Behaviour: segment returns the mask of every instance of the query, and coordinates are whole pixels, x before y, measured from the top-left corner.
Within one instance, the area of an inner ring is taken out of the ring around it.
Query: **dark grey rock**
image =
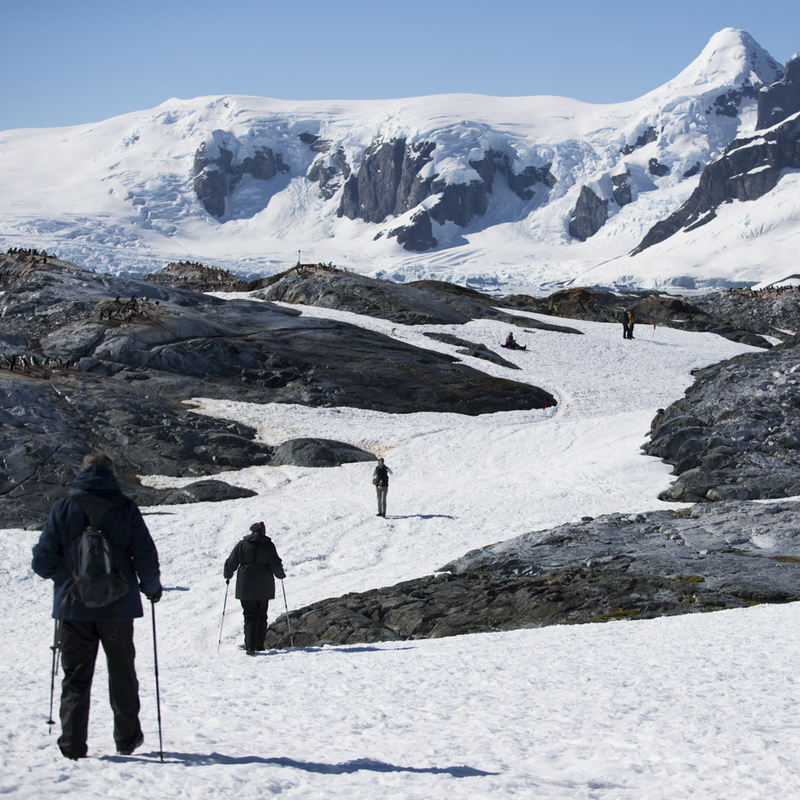
[[[438,243],[433,234],[431,219],[427,210],[423,209],[413,215],[408,225],[400,226],[389,231],[388,236],[397,238],[398,243],[411,252],[423,252],[435,247]]]
[[[469,183],[446,184],[442,181],[435,182],[432,187],[434,194],[438,194],[440,198],[436,204],[428,209],[428,213],[438,224],[443,225],[449,221],[461,227],[466,227],[472,220],[476,216],[485,214],[488,207],[488,189],[484,181],[476,180]]]
[[[652,126],[648,126],[644,132],[638,136],[634,142],[626,144],[620,151],[622,155],[629,155],[647,144],[658,140],[658,131]]]
[[[611,177],[613,189],[613,195],[616,202],[620,207],[630,204],[633,200],[630,182],[630,171],[624,173],[619,175],[614,175]]]
[[[338,215],[378,223],[411,210],[432,195],[438,195],[437,201],[414,215],[410,223],[393,228],[388,235],[397,238],[403,248],[416,253],[428,250],[438,245],[431,226],[431,219],[441,225],[451,221],[464,228],[477,216],[485,214],[496,174],[503,175],[512,191],[523,201],[532,200],[538,191],[530,187],[540,186],[543,202],[547,191],[556,183],[549,164],[541,166],[527,165],[518,173],[513,172],[508,155],[492,149],[485,151],[483,158],[468,162],[481,178],[467,183],[447,183],[435,174],[426,175],[422,170],[431,160],[436,143],[428,141],[409,143],[404,137],[388,141],[376,140],[365,151],[357,173],[349,175],[344,182]],[[309,174],[310,179],[320,182],[321,192],[330,197],[338,188],[336,167],[320,160]]]
[[[237,292],[246,290],[247,282],[233,274],[227,269],[215,267],[209,267],[196,262],[181,261],[171,263],[159,271],[141,277],[143,281],[176,288],[187,289],[200,292]]]
[[[794,332],[800,332],[800,287],[793,284],[776,288],[765,288],[757,291],[747,288],[730,290],[703,295],[692,298],[692,305],[716,320],[760,336],[768,336],[786,341],[791,338]]]
[[[440,281],[422,281],[400,284],[370,278],[322,264],[312,265],[300,265],[270,280],[269,285],[256,292],[255,296],[271,301],[305,304],[353,312],[405,324],[462,324],[472,319],[485,318],[498,320],[513,326],[542,329],[565,333],[580,334],[576,329],[519,317],[498,309],[504,302],[471,289]]]
[[[657,158],[650,158],[648,164],[648,172],[657,177],[662,177],[670,173],[670,168],[666,165],[659,162]]]
[[[291,641],[285,614],[273,622],[268,631],[266,647],[313,646],[407,640],[563,624],[649,618],[748,606],[757,603],[789,602],[800,599],[800,504],[793,501],[766,505],[731,502],[674,511],[659,511],[635,515],[613,514],[528,534],[472,552],[442,567],[440,575],[425,576],[389,587],[318,602],[290,613]]]
[[[454,357],[413,347],[355,326],[303,316],[297,311],[255,301],[224,301],[196,292],[89,272],[72,265],[21,262],[12,256],[0,258],[0,282],[5,289],[0,306],[0,376],[5,402],[0,412],[0,443],[5,457],[0,469],[0,527],[39,527],[54,499],[64,494],[87,451],[100,448],[114,458],[126,492],[142,505],[163,503],[165,494],[140,485],[138,476],[157,474],[199,478],[251,465],[272,463],[273,447],[255,442],[253,430],[193,414],[182,402],[201,397],[258,402],[287,402],[318,406],[351,406],[398,413],[427,410],[472,414],[554,405],[552,395],[529,385],[494,378],[466,367]],[[438,307],[452,319],[465,318],[418,290],[419,302]],[[19,368],[11,371],[11,355],[20,357]]]
[[[360,448],[339,441],[308,438],[302,438],[284,442],[276,447],[271,461],[272,466],[290,465],[308,467],[333,467],[348,463],[352,463],[376,460],[376,456]]]
[[[782,79],[761,90],[758,96],[757,129],[765,129],[779,123],[800,111],[800,53],[793,56],[786,64],[785,71]]]
[[[608,219],[608,200],[602,200],[587,186],[583,186],[569,223],[568,229],[570,236],[584,242],[599,231]]]
[[[213,159],[208,156],[206,144],[202,143],[194,155],[194,189],[196,194],[209,214],[216,217],[222,217],[225,212],[225,202],[228,195],[228,180],[227,173],[233,160],[233,153],[228,149],[220,148],[220,155]]]
[[[729,499],[768,499],[800,495],[800,435],[800,338],[795,338],[766,352],[743,355],[701,371],[683,398],[656,416],[645,452],[673,464],[679,479],[660,497],[665,500],[684,502],[705,502]]]
[[[642,241],[631,253],[635,255],[675,234],[679,230],[691,230],[709,222],[716,216],[716,209],[723,203],[739,200],[743,202],[758,199],[775,187],[783,170],[800,168],[800,114],[796,114],[777,126],[759,135],[732,141],[720,157],[704,169],[697,187],[686,202],[674,213],[651,228]]]
[[[437,145],[432,142],[408,143],[405,137],[387,142],[375,142],[365,151],[358,172],[350,176],[345,184],[338,215],[354,219],[360,218],[368,222],[382,222],[390,215],[400,215],[414,207],[431,194],[432,176],[424,178],[420,176],[423,167],[432,160],[431,154]]]
[[[219,480],[205,480],[193,483],[181,488],[169,492],[163,500],[163,505],[181,504],[201,502],[219,502],[256,496],[256,492],[239,487],[235,487]]]
[[[193,168],[194,190],[207,212],[214,217],[223,217],[226,211],[227,199],[234,191],[245,175],[249,175],[256,179],[265,181],[269,180],[279,173],[289,172],[290,168],[283,161],[281,154],[267,147],[256,147],[253,155],[246,156],[237,162],[234,151],[222,143],[235,144],[236,140],[234,136],[223,131],[214,131],[214,137],[219,155],[213,159],[209,155],[209,150],[205,142],[200,145],[195,153]]]
[[[484,359],[496,364],[512,369],[520,369],[519,366],[509,361],[480,343],[471,342],[449,334],[443,334],[431,332],[427,332],[423,334],[435,340],[458,347],[457,353]]]

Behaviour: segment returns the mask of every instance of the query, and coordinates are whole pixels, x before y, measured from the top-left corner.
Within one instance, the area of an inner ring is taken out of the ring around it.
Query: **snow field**
[[[655,410],[677,398],[691,381],[690,371],[749,349],[715,336],[637,326],[634,341],[623,341],[620,326],[562,320],[585,335],[514,331],[529,351],[507,355],[523,368],[516,372],[468,358],[479,369],[536,384],[558,396],[557,409],[468,417],[446,414],[391,415],[359,410],[196,401],[203,412],[250,423],[270,444],[301,436],[334,437],[382,454],[393,471],[386,520],[377,518],[370,462],[331,469],[253,468],[221,477],[259,491],[258,497],[224,503],[143,509],[160,553],[165,594],[156,611],[165,764],[159,762],[150,608],[135,625],[145,745],[130,758],[114,755],[103,661],[98,661],[87,761],[63,760],[46,723],[50,687],[51,585],[32,575],[28,563],[37,532],[0,531],[0,590],[7,628],[0,647],[0,793],[22,800],[47,796],[91,798],[365,798],[596,798],[611,800],[788,798],[800,795],[796,756],[800,739],[796,697],[798,605],[776,606],[647,621],[528,630],[436,640],[276,651],[248,659],[239,649],[242,613],[230,590],[223,624],[223,560],[252,522],[263,518],[285,564],[287,601],[292,609],[316,600],[429,574],[456,555],[521,533],[611,511],[636,512],[664,506],[655,496],[670,484],[669,467],[639,452]],[[436,350],[454,350],[421,336],[425,329],[305,308],[304,313],[343,317]],[[495,348],[506,337],[507,326],[479,320],[461,328],[437,328]],[[273,618],[285,610],[280,586],[269,613]],[[174,485],[177,481],[153,477],[153,484]]]

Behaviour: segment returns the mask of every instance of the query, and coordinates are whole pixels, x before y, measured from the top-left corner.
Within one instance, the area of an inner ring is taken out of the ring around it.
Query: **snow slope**
[[[104,271],[140,273],[156,270],[171,260],[189,259],[227,267],[244,276],[269,275],[295,263],[320,261],[400,280],[434,278],[517,291],[544,292],[559,284],[589,277],[608,284],[683,287],[753,283],[785,277],[798,236],[796,193],[788,175],[773,193],[738,210],[734,226],[721,219],[633,258],[627,256],[653,224],[669,215],[688,197],[699,179],[685,174],[717,157],[734,137],[753,132],[756,102],[746,92],[778,79],[781,67],[746,33],[729,28],[715,35],[697,59],[673,80],[635,101],[604,106],[555,97],[502,98],[473,95],[451,95],[376,101],[294,102],[237,96],[170,99],[157,108],[73,128],[0,131],[0,246],[37,247]],[[517,175],[527,167],[549,167],[556,184],[524,202],[496,177],[487,212],[461,229],[453,223],[432,226],[439,245],[427,253],[408,253],[388,233],[434,201],[431,197],[403,215],[374,224],[338,216],[342,187],[326,200],[306,173],[319,164],[336,170],[332,154],[339,150],[355,173],[371,143],[401,139],[437,142],[426,171],[449,183],[467,183],[480,177],[470,163],[492,150],[504,154]],[[289,170],[265,181],[246,175],[227,199],[224,217],[209,216],[193,187],[195,156],[202,144],[211,158],[225,148],[239,164],[265,147],[279,154]],[[569,220],[583,185],[609,203],[609,220],[599,233],[582,243],[568,235]],[[613,202],[612,177],[628,173],[633,202],[622,207]],[[730,92],[742,94],[737,115],[719,114]],[[331,144],[327,154],[313,151],[300,134],[317,136]],[[652,159],[669,169],[660,177],[649,170]],[[751,214],[766,222],[744,224]]]
[[[29,561],[36,532],[0,531],[0,600],[6,612],[0,663],[0,793],[22,800],[53,795],[66,798],[328,798],[536,798],[782,800],[799,795],[797,675],[800,645],[792,632],[800,621],[797,604],[655,620],[553,628],[378,645],[289,650],[247,658],[238,647],[242,629],[239,605],[229,597],[224,618],[223,559],[253,521],[264,519],[287,568],[286,595],[289,606],[428,574],[457,554],[531,530],[609,511],[640,511],[663,506],[655,496],[669,484],[669,467],[639,452],[654,411],[677,397],[691,381],[690,370],[748,349],[712,335],[638,327],[635,341],[622,340],[620,326],[573,322],[585,335],[517,332],[530,350],[506,354],[523,368],[511,377],[535,383],[559,396],[557,409],[466,417],[431,414],[388,415],[356,410],[196,401],[202,412],[247,421],[271,444],[299,436],[331,436],[383,454],[393,471],[386,521],[376,517],[370,463],[332,469],[256,468],[226,475],[228,481],[258,489],[258,497],[223,503],[144,509],[162,561],[165,596],[156,607],[164,763],[159,763],[151,619],[139,620],[136,629],[145,745],[130,758],[114,755],[103,665],[99,663],[87,761],[63,760],[47,727],[50,663],[50,584],[30,574]],[[308,308],[304,313],[344,317],[408,341],[453,352],[421,335],[426,330]],[[508,331],[497,323],[476,320],[458,335],[496,347]],[[502,375],[509,370],[471,359],[471,365]],[[272,604],[273,617],[285,607],[281,594]]]

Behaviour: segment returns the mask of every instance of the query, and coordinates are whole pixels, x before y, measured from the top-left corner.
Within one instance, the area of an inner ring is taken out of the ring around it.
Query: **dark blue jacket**
[[[136,503],[122,494],[114,474],[99,466],[91,465],[76,476],[73,485],[75,490],[89,492],[107,500],[121,503],[108,511],[103,518],[101,529],[111,543],[116,568],[121,570],[128,582],[128,593],[116,604],[99,608],[89,608],[69,598],[64,606],[64,618],[70,620],[98,620],[109,619],[115,616],[125,619],[141,617],[143,613],[140,590],[146,595],[154,594],[160,586],[160,570],[156,548]],[[65,553],[65,544],[80,536],[86,524],[86,516],[80,504],[69,496],[56,501],[52,507],[38,542],[33,549],[32,569],[40,576],[54,581],[53,617],[58,618],[62,602],[72,586],[73,578],[66,559],[75,567],[75,544]]]
[[[225,563],[223,570],[224,577],[228,580],[237,572],[235,598],[241,600],[260,601],[273,599],[275,595],[275,586],[274,577],[281,579],[286,578],[282,563],[272,540],[263,533],[251,533],[243,538],[233,549]]]

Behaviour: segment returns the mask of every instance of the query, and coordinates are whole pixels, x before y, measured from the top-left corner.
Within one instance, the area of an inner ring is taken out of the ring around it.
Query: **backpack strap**
[[[70,497],[80,505],[86,517],[86,521],[83,530],[64,545],[65,549],[76,543],[80,539],[87,527],[101,528],[101,522],[107,512],[112,508],[120,506],[126,501],[110,501],[89,492],[81,491],[70,492]],[[109,542],[115,549],[127,551],[129,547]]]

